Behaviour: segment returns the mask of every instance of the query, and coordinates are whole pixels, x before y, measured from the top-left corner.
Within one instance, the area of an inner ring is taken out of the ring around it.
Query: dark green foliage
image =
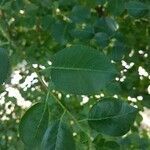
[[[133,107],[124,102],[123,101],[110,98],[105,98],[101,100],[96,104],[94,105],[90,111],[89,116],[88,122],[91,127],[92,128],[101,133],[106,134],[112,136],[119,136],[123,135],[128,132],[130,128],[133,123],[137,113],[137,110]]]
[[[101,89],[105,87],[107,83],[111,81],[114,76],[116,72],[114,67],[103,53],[101,53],[96,50],[89,47],[83,46],[72,46],[74,47],[66,48],[53,56],[52,61],[52,65],[51,74],[52,80],[57,89],[64,91],[67,93],[76,94],[92,94],[100,92]],[[75,62],[73,61],[71,60],[75,60]]]
[[[1,48],[0,49],[0,84],[1,84],[7,79],[10,68],[9,59],[8,60],[8,55],[5,49]]]
[[[131,1],[127,3],[126,6],[127,10],[129,14],[135,17],[142,16],[148,11],[148,6],[147,8],[146,4],[136,1]]]
[[[75,150],[75,145],[72,134],[70,130],[67,126],[67,125],[62,122],[62,120],[58,120],[60,121],[53,122],[50,126],[46,131],[42,142],[42,150],[64,150],[68,149],[68,150],[70,149]]]
[[[41,103],[38,103],[33,106],[25,113],[20,122],[19,128],[20,134],[20,136],[26,147],[31,149],[35,149],[39,147],[42,140],[45,132],[48,126],[48,120],[49,116],[48,115],[48,111],[47,106],[43,106],[45,105]]]
[[[150,150],[148,127],[144,123],[143,115],[150,107],[150,74],[149,76],[150,68],[150,0],[42,0],[0,0],[0,119],[0,150],[79,150]]]

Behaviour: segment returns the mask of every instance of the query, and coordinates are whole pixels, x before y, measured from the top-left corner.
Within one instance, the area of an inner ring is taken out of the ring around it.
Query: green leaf
[[[55,40],[56,42],[63,45],[67,43],[68,40],[70,40],[69,31],[71,27],[71,29],[73,28],[73,24],[69,23],[71,24],[68,23],[68,25],[66,22],[62,21],[57,21],[53,23],[51,27],[51,32],[52,36]]]
[[[83,29],[73,29],[71,32],[71,36],[74,36],[72,37],[77,38],[85,41],[86,40],[91,39],[94,35],[94,28],[91,26],[87,26]]]
[[[148,8],[144,3],[135,1],[131,1],[127,3],[126,6],[127,10],[130,15],[135,17],[142,16],[145,14],[145,10],[146,12]]]
[[[95,7],[97,5],[105,5],[107,2],[107,0],[84,0],[84,1],[86,4],[86,6],[94,8],[92,7]]]
[[[104,88],[106,84],[112,80],[116,72],[114,67],[103,53],[97,50],[89,47],[78,45],[68,48],[66,48],[59,52],[54,55],[52,59],[51,77],[56,89],[64,91],[67,93],[78,94],[94,94],[100,92],[100,90]]]
[[[129,149],[142,150],[146,150],[150,149],[150,142],[149,138],[146,138],[146,136],[140,135],[141,134],[134,132],[136,133],[131,133],[131,134],[127,136],[122,139],[120,139],[121,150],[122,149],[124,150]]]
[[[104,32],[111,36],[112,36],[112,34],[116,32],[118,30],[119,26],[118,24],[113,18],[109,17],[103,17],[97,20],[96,21],[94,26],[95,26],[96,33],[97,32]]]
[[[119,82],[110,82],[112,83],[108,84],[104,90],[105,92],[110,94],[113,95],[117,94],[121,94],[122,90]]]
[[[53,23],[51,29],[53,38],[57,41],[56,42],[63,44],[66,43],[65,33],[66,31],[66,26],[64,22],[55,22],[57,23]]]
[[[8,56],[5,49],[1,48],[0,49],[0,84],[1,84],[7,79],[9,72],[10,66]]]
[[[110,150],[111,149],[120,150],[120,146],[117,142],[113,141],[109,141],[105,142],[104,146],[106,149],[107,150],[107,149]]]
[[[146,94],[148,95],[144,94],[146,95],[143,95],[143,100],[141,101],[142,105],[148,108],[150,108],[150,95]]]
[[[95,4],[99,4],[103,5],[108,1],[106,0],[95,0],[93,1],[97,3]]]
[[[109,1],[108,6],[107,8],[110,13],[116,16],[120,15],[125,9],[125,5],[124,0],[114,0],[112,1],[113,0]]]
[[[40,2],[43,7],[49,8],[50,5],[52,5],[52,1],[50,0],[44,0],[40,1]]]
[[[100,32],[96,34],[95,37],[96,40],[98,44],[102,47],[106,47],[109,43],[109,37],[106,33]]]
[[[54,20],[53,19],[50,15],[47,15],[43,17],[41,21],[41,27],[44,29],[42,30],[50,31],[52,24]]]
[[[106,137],[100,134],[99,134],[94,138],[93,143],[95,146],[96,150],[110,150],[115,149],[116,150],[120,150],[120,144],[119,146],[118,142],[114,141],[110,141],[114,138],[110,137],[106,136]]]
[[[96,150],[98,150],[102,149],[103,150],[102,148],[104,147],[105,140],[101,134],[99,134],[94,138],[93,143],[95,146]],[[101,145],[100,147],[98,146]]]
[[[37,103],[28,110],[27,111],[22,118],[20,122],[19,129],[20,136],[22,140],[26,147],[28,147],[37,148],[40,144],[42,140],[44,134],[47,128],[48,124],[48,120],[49,114],[48,116],[48,111],[47,107],[43,104],[41,103]]]
[[[68,0],[70,1],[66,0],[59,0],[59,6],[74,6],[76,1],[77,0]]]
[[[25,5],[25,12],[30,16],[36,16],[36,15],[38,12],[39,6],[35,4],[31,3],[29,3]]]
[[[119,26],[116,21],[112,18],[107,17],[106,16],[105,21],[107,25],[110,30],[110,31],[114,32],[118,30]]]
[[[71,132],[67,125],[62,122],[60,119],[59,121],[57,121],[53,122],[47,130],[44,136],[42,143],[42,150],[75,150],[75,145],[73,137]]]
[[[91,14],[90,15],[90,10],[87,8],[83,6],[76,6],[72,9],[71,18],[74,22],[82,22],[90,18]]]
[[[11,4],[11,8],[15,13],[19,11],[21,7],[22,9],[23,5],[23,1],[17,0],[16,1],[12,1]],[[10,8],[9,7],[9,9],[10,9]]]
[[[90,127],[100,133],[112,136],[120,136],[126,134],[130,129],[130,128],[134,121],[137,113],[137,109],[131,106],[125,102],[112,98],[103,98],[105,99],[101,100],[93,106],[89,113],[89,123]]]
[[[25,17],[21,17],[19,18],[18,16],[18,20],[15,22],[20,26],[21,26],[25,28],[29,28],[29,29],[34,27],[36,19],[34,16],[30,17],[31,16],[27,16]]]
[[[108,55],[110,58],[111,59],[115,61],[120,61],[123,57],[126,51],[127,50],[126,45],[122,44],[124,43],[116,42],[114,46],[111,48],[110,47],[110,51]]]

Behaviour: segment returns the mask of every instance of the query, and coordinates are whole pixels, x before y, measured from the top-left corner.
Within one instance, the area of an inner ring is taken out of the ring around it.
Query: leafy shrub
[[[7,149],[11,150],[18,149],[34,150],[38,149],[47,150],[67,150],[74,149],[89,150],[131,149],[135,150],[139,149],[146,150],[150,148],[148,131],[141,127],[142,117],[140,113],[145,107],[149,108],[149,93],[148,91],[150,75],[148,74],[150,62],[149,56],[150,40],[150,4],[149,0],[145,0],[141,1],[137,0],[71,0],[57,0],[53,1],[49,0],[16,0],[12,1],[2,0],[0,4],[0,84],[1,100],[5,98],[5,102],[1,102],[0,106],[2,110],[0,114],[2,122],[0,126],[0,149]],[[10,96],[10,89],[7,87],[12,87],[20,93],[25,100],[30,100],[32,105],[26,112],[22,107],[23,100],[19,103],[14,96]],[[13,83],[12,75],[17,70],[21,76],[17,83]],[[26,83],[30,75],[36,75],[29,81],[30,85]],[[7,109],[13,108],[10,112],[6,112],[6,103],[10,105]],[[139,72],[142,68],[146,73]],[[10,78],[10,71],[12,74]]]

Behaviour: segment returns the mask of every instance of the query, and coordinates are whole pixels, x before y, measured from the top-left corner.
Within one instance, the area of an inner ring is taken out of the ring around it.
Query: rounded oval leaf
[[[64,124],[61,120],[59,121],[53,122],[50,126],[45,133],[42,143],[42,150],[75,150],[75,145],[72,134],[70,130],[67,126],[68,125]]]
[[[130,128],[134,121],[137,113],[137,109],[131,106],[125,102],[112,98],[103,98],[105,99],[101,100],[93,106],[89,113],[89,117],[88,121],[91,128],[103,134],[109,135],[112,136],[120,136],[126,134],[130,129]]]
[[[116,42],[113,47],[110,48],[110,53],[109,51],[108,55],[110,58],[111,59],[115,61],[121,61],[119,60],[123,59],[124,56],[127,50],[127,48],[125,44],[118,42]]]
[[[48,115],[48,110],[46,106],[45,108],[45,105],[41,103],[37,103],[28,110],[27,111],[22,118],[20,122],[19,129],[20,136],[22,140],[26,147],[30,147],[37,148],[40,144],[42,140],[44,134],[47,128],[48,124],[48,120],[49,116]]]
[[[117,21],[110,17],[103,17],[97,20],[96,21],[94,25],[96,33],[97,32],[102,32],[106,33],[110,36],[112,36],[112,34],[116,32],[118,30],[119,26],[120,25],[116,22]]]
[[[64,91],[68,93],[75,94],[93,94],[97,93],[106,86],[107,83],[111,81],[114,76],[116,72],[113,65],[111,64],[109,59],[102,53],[96,50],[89,47],[83,46],[73,46],[69,48],[66,48],[63,50],[55,54],[52,61],[51,76],[53,82],[56,87],[56,89]]]
[[[89,9],[83,6],[77,6],[77,5],[73,7],[70,18],[73,20],[71,21],[78,22],[82,22],[88,19],[89,17],[90,19],[91,14]]]
[[[124,0],[112,0],[114,1],[109,1],[108,3],[108,7],[107,5],[108,12],[109,12],[115,16],[121,15],[122,13],[125,9],[125,4]]]
[[[10,67],[8,56],[5,50],[5,49],[0,48],[0,84],[2,84],[6,79],[8,75]]]
[[[95,34],[95,38],[97,42],[102,48],[106,47],[109,43],[109,37],[106,33],[102,32],[97,33]]]
[[[136,1],[131,1],[127,3],[126,6],[127,10],[129,14],[135,17],[144,15],[145,13],[148,9],[147,5],[144,4],[144,3]]]

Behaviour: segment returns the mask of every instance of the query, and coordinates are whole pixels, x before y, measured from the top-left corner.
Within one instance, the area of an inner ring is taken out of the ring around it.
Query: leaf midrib
[[[147,8],[146,7],[144,8],[145,7],[141,8],[135,8],[129,7],[128,10],[141,10],[139,11],[143,10],[146,10]]]
[[[46,110],[46,106],[45,105],[44,110],[38,124],[37,127],[36,131],[34,135],[34,139],[36,139],[36,137],[38,134],[38,132],[40,128],[40,126],[43,120]]]
[[[91,72],[95,72],[106,73],[110,73],[114,71],[110,70],[112,71],[100,70],[93,69],[85,68],[77,68],[67,67],[69,68],[63,67],[57,67],[53,66],[50,68],[57,70],[66,70],[79,71]]]
[[[57,132],[55,145],[55,150],[57,150],[58,138],[59,135],[58,135],[60,131],[63,117],[65,113],[66,112],[64,112],[61,117],[59,121],[59,123]]]
[[[131,112],[123,114],[124,115],[119,115],[107,117],[99,119],[89,119],[89,118],[86,120],[91,121],[99,121],[103,120],[116,118],[119,117],[125,116],[132,113],[137,112],[135,111],[131,111]]]
[[[55,150],[57,150],[58,138],[59,134],[58,136],[60,130],[61,124],[61,120],[60,120],[57,132],[55,145]]]

